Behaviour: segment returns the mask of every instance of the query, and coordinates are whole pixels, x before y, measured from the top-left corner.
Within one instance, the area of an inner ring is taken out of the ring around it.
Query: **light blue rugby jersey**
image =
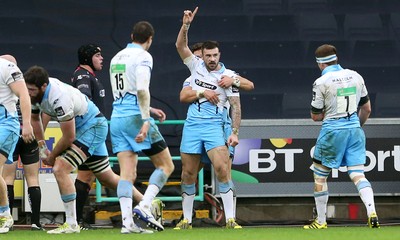
[[[113,106],[112,117],[121,117],[137,115],[141,114],[138,103],[137,92],[137,81],[139,81],[135,73],[138,66],[144,66],[148,67],[150,72],[151,72],[153,65],[153,59],[151,55],[138,44],[129,43],[126,48],[117,53],[111,60],[109,72],[110,72],[110,82],[114,99]]]
[[[39,109],[43,112],[52,117],[52,119],[60,122],[67,121],[75,117],[75,122],[76,128],[83,126],[88,120],[93,118],[100,113],[99,109],[87,98],[87,96],[80,92],[78,89],[66,84],[55,78],[49,78],[49,83],[47,87],[42,100],[40,104],[32,105],[32,109]]]
[[[357,113],[357,109],[361,98],[367,96],[368,92],[363,79],[361,75],[354,71],[348,69],[344,69],[338,64],[329,66],[322,71],[322,76],[315,81],[313,85],[313,99],[311,103],[312,106],[319,109],[324,109],[325,113],[323,123],[323,127],[333,129],[346,128],[361,127]]]
[[[210,103],[206,98],[202,98],[189,105],[187,116],[187,120],[192,119],[206,119],[210,120],[223,121],[226,113],[224,115],[224,107],[227,101],[229,96],[239,96],[239,92],[237,88],[232,86],[226,89],[218,86],[218,82],[221,78],[222,75],[230,76],[231,77],[238,75],[233,71],[225,68],[224,64],[220,63],[222,67],[218,70],[209,72],[206,68],[204,61],[201,59],[192,55],[184,60],[184,62],[187,66],[191,72],[190,83],[193,90],[212,90],[218,93],[220,102],[216,105]]]

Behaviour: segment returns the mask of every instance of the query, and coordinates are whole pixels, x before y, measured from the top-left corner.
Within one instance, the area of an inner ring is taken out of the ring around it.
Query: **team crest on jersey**
[[[15,72],[11,74],[11,75],[15,82],[16,81],[23,79],[23,74],[20,72]]]
[[[55,111],[58,117],[59,115],[59,117],[65,115],[65,113],[62,107],[60,106],[61,107],[57,107],[55,110]]]
[[[195,84],[201,87],[212,90],[216,90],[217,88],[218,87],[211,84],[204,82],[198,79],[195,79]]]

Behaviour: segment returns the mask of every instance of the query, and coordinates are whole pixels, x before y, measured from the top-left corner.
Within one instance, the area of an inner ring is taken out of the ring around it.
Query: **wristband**
[[[204,94],[205,90],[197,90],[196,93],[196,97],[199,99],[204,97]]]
[[[48,149],[45,141],[43,140],[39,140],[38,142],[39,150],[39,154],[40,158],[47,158],[47,153],[46,153]]]
[[[241,83],[239,78],[237,77],[233,77],[234,80],[232,84],[237,87],[240,87],[240,83]]]
[[[236,128],[232,128],[232,134],[239,135],[239,130]]]
[[[141,120],[144,122],[150,122],[151,118],[146,118]]]

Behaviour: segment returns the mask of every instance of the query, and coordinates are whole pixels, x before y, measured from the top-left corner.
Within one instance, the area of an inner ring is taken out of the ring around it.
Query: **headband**
[[[337,60],[337,56],[336,54],[332,54],[334,55],[330,55],[325,57],[316,57],[316,62],[319,63],[326,63],[331,62]]]

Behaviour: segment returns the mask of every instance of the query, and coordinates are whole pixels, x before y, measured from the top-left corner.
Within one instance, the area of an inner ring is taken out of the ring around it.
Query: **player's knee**
[[[64,151],[60,157],[58,157],[57,161],[61,161],[62,160],[64,161],[73,167],[73,169],[75,169],[80,165],[86,161],[87,157],[87,155],[80,149],[74,145],[71,146],[71,147]],[[53,168],[54,171],[54,168],[57,164],[55,164],[55,165]],[[62,171],[62,169],[59,170]]]
[[[347,172],[349,176],[349,177],[353,183],[357,185],[357,184],[360,180],[365,179],[364,170],[364,166],[360,165],[356,166],[354,166],[348,167]]]
[[[196,173],[193,171],[182,171],[181,178],[183,182],[188,183],[194,183],[196,181],[197,177],[197,173]]]
[[[83,171],[79,170],[77,176],[77,180],[81,180],[80,181],[85,183],[89,185],[95,180],[95,177],[91,171]]]
[[[327,178],[328,177],[321,176],[314,174],[314,192],[323,192],[328,191]]]
[[[74,184],[77,192],[89,192],[91,188],[90,184],[89,184],[78,179],[76,179]]]
[[[313,163],[314,164],[310,167],[311,169],[314,173],[313,175],[314,179],[314,191],[317,192],[324,192],[328,191],[327,179],[329,175],[331,170],[326,168],[319,164]]]

